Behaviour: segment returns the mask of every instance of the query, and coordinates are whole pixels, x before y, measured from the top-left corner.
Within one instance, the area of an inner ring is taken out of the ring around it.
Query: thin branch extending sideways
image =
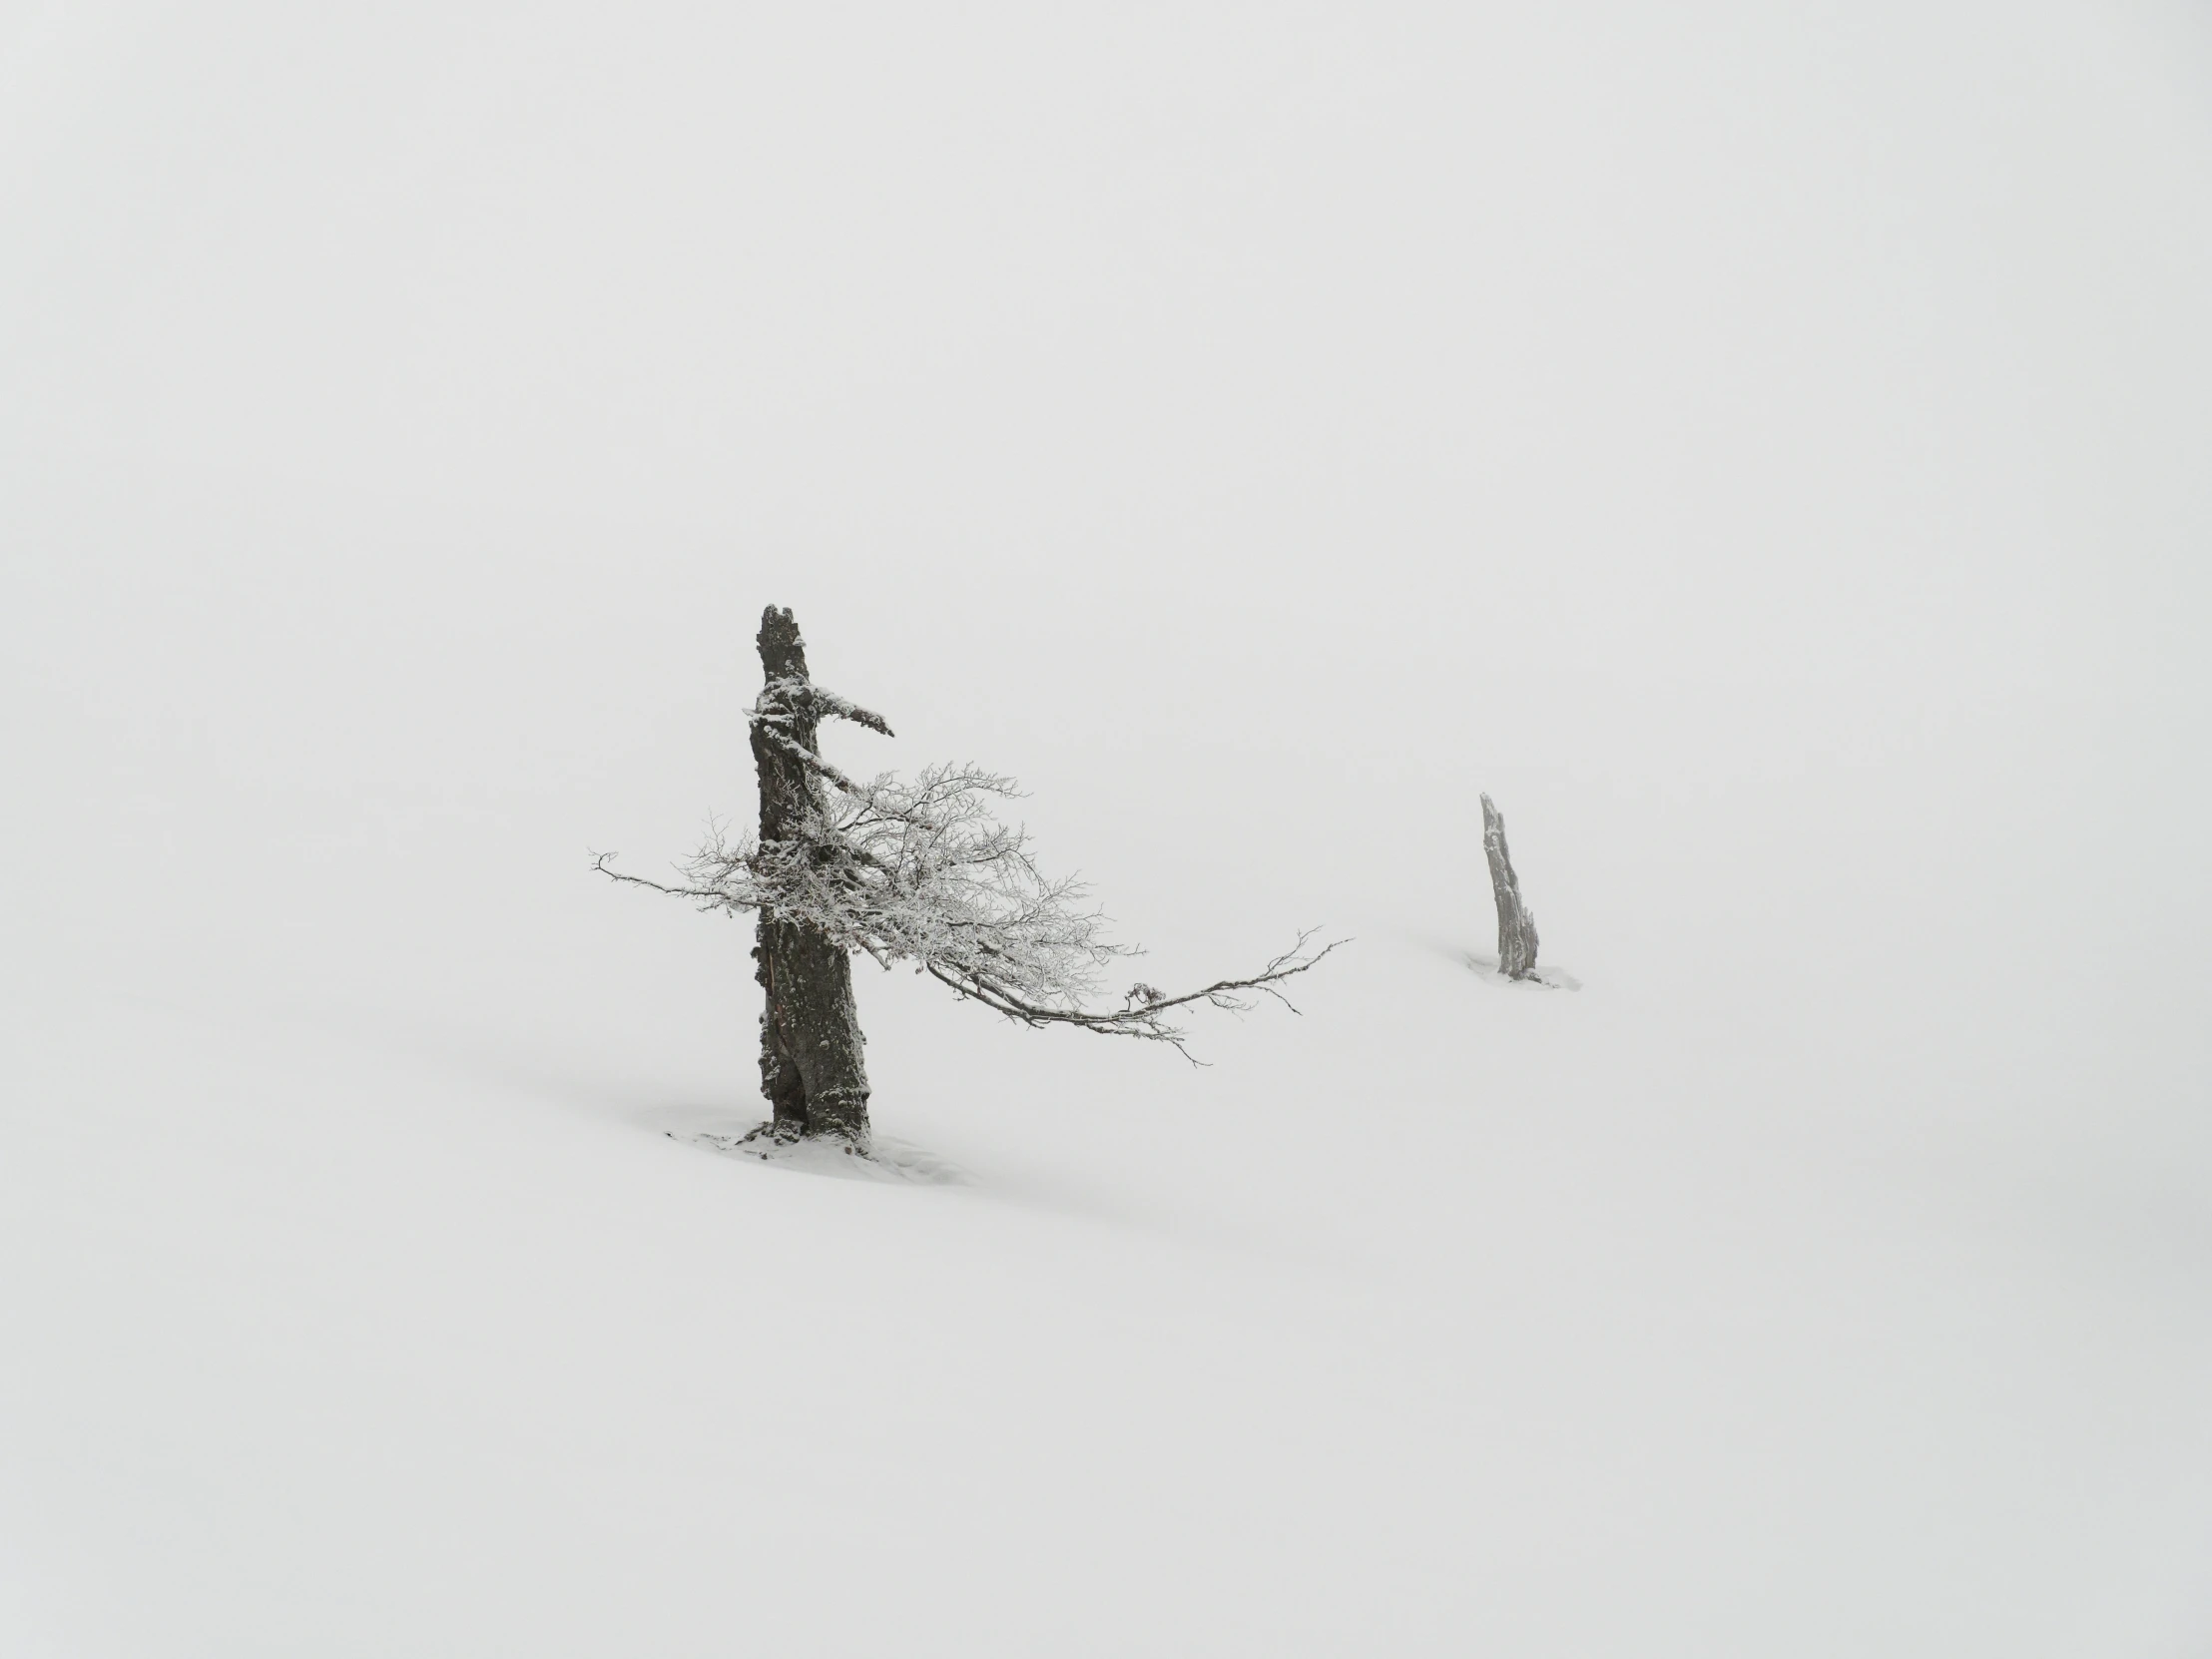
[[[1255,1005],[1235,994],[1254,989],[1274,998],[1295,1014],[1300,1011],[1278,987],[1279,982],[1306,971],[1349,940],[1341,938],[1311,952],[1306,948],[1318,929],[1303,930],[1293,948],[1275,958],[1254,977],[1221,981],[1175,997],[1140,982],[1129,992],[1130,1007],[1102,1012],[1074,1008],[1034,1006],[985,980],[958,977],[934,963],[923,964],[930,976],[1010,1019],[1033,1026],[1062,1023],[1104,1035],[1119,1035],[1168,1043],[1194,1064],[1201,1064],[1186,1046],[1187,1031],[1167,1023],[1161,1016],[1169,1009],[1200,1002],[1240,1014]]]

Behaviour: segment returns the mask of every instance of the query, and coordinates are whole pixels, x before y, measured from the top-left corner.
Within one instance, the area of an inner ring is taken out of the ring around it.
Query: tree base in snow
[[[1463,964],[1478,975],[1503,985],[1525,984],[1572,991],[1581,990],[1583,981],[1563,969],[1552,966],[1534,968],[1517,977],[1505,972],[1497,956],[1469,951],[1460,955]]]
[[[818,1175],[914,1185],[965,1185],[970,1180],[965,1172],[950,1162],[895,1138],[877,1135],[864,1151],[834,1136],[779,1137],[771,1121],[739,1135],[709,1130],[664,1130],[669,1139],[724,1155]]]
[[[807,1122],[788,1115],[779,1114],[757,1126],[739,1139],[737,1144],[761,1143],[765,1146],[790,1147],[809,1141],[821,1142],[848,1153],[865,1156],[869,1149],[869,1137],[864,1119],[857,1128],[842,1124],[821,1129],[812,1129]]]

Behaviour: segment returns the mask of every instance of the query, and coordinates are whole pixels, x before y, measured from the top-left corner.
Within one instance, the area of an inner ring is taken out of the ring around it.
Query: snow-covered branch
[[[1186,1033],[1168,1015],[1198,1002],[1239,1012],[1252,1006],[1243,993],[1261,992],[1289,1004],[1278,986],[1324,958],[1337,944],[1311,949],[1312,930],[1256,973],[1172,996],[1140,982],[1124,996],[1122,1008],[1094,1007],[1107,965],[1140,951],[1109,941],[1082,882],[1044,874],[1032,856],[1027,831],[998,822],[991,807],[1020,793],[1011,780],[970,765],[931,766],[909,782],[887,773],[860,784],[827,763],[793,731],[795,718],[831,715],[889,733],[886,722],[808,682],[781,679],[768,685],[750,718],[773,748],[804,763],[817,785],[797,836],[764,843],[750,834],[731,839],[719,825],[673,886],[626,874],[598,854],[594,866],[612,878],[691,898],[704,909],[759,912],[813,926],[840,949],[866,955],[884,967],[903,961],[1005,1017],[1034,1026],[1057,1024],[1183,1046]]]
[[[884,718],[808,679],[786,677],[768,682],[748,718],[748,722],[788,728],[795,716],[843,719],[886,736],[894,736]]]

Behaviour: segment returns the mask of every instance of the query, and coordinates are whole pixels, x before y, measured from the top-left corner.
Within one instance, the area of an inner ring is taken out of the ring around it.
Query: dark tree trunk
[[[809,1136],[837,1136],[864,1150],[868,1137],[868,1089],[847,955],[813,926],[763,911],[758,921],[757,978],[765,990],[761,1054],[762,1089],[774,1108],[773,1135],[782,1142]],[[779,750],[757,725],[751,739],[759,779],[761,843],[801,839],[809,807],[820,804],[821,786],[800,760]],[[791,610],[771,607],[764,612],[758,643],[767,683],[809,680],[804,643]],[[817,719],[801,701],[771,696],[767,702],[789,709],[793,718],[781,729],[806,751],[817,752]]]
[[[1484,824],[1483,840],[1498,917],[1498,950],[1501,973],[1516,981],[1533,975],[1539,941],[1532,916],[1524,905],[1508,852],[1502,817],[1486,794],[1480,798]]]

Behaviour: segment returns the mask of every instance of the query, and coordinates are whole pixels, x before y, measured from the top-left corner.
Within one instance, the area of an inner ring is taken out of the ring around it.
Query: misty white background
[[[2212,31],[2190,6],[329,7],[19,5],[0,36],[0,454],[9,1061],[0,1119],[0,1634],[26,1654],[1371,1653],[2200,1655],[2212,1651],[2212,1042],[2204,818],[2212,737]],[[1282,1012],[1200,1026],[1201,1072],[1162,1052],[1004,1028],[904,976],[859,975],[878,1128],[966,1171],[955,1188],[838,1182],[712,1158],[657,1125],[757,1115],[748,929],[591,878],[587,847],[651,874],[752,804],[743,720],[762,605],[794,606],[822,681],[888,716],[899,737],[830,736],[852,769],[971,758],[1020,776],[1044,855],[1086,872],[1155,983],[1255,964],[1312,922],[1358,938]],[[1545,949],[1584,991],[1506,990],[1453,959],[1492,942],[1476,794],[1501,803]]]

